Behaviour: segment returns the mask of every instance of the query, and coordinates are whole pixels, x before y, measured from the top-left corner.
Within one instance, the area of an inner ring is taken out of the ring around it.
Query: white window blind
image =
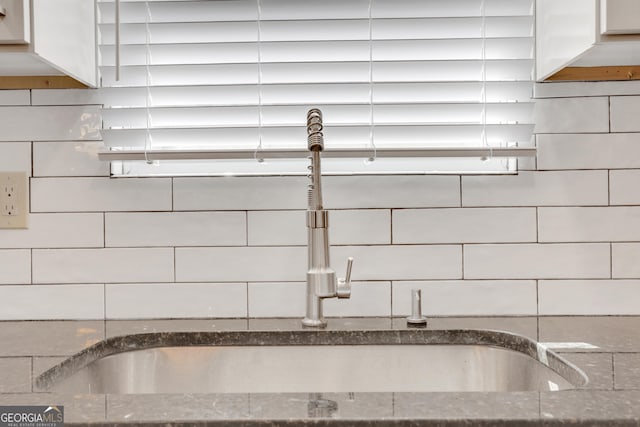
[[[359,158],[328,158],[323,164],[325,173],[510,172],[516,169],[516,159],[491,155],[509,147],[532,147],[533,122],[532,80],[534,43],[533,0],[148,0],[120,0],[119,50],[116,46],[115,0],[99,0],[100,66],[104,144],[110,150],[178,153],[193,150],[246,150],[248,160],[132,161],[111,163],[115,175],[182,174],[306,174],[307,159],[272,159],[267,155],[273,149],[306,150],[306,111],[314,106],[323,110],[326,158],[333,149],[359,149],[367,154]],[[393,148],[447,148],[447,158],[431,157],[384,158],[380,153]],[[489,157],[461,157],[451,152],[491,147]],[[116,80],[116,49],[119,53],[120,79]]]

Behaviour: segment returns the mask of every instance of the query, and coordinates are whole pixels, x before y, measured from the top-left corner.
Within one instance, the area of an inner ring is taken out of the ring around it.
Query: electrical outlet
[[[0,172],[0,228],[27,228],[28,200],[28,178],[26,172]]]

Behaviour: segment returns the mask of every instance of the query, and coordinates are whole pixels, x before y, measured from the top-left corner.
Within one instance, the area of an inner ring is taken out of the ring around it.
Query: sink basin
[[[585,375],[572,365],[534,342],[519,336],[495,331],[372,331],[356,333],[349,331],[324,331],[142,334],[110,339],[84,351],[41,375],[37,380],[38,388],[60,392],[116,394],[145,393],[236,393],[391,392],[500,391],[558,390],[569,389],[587,382]]]

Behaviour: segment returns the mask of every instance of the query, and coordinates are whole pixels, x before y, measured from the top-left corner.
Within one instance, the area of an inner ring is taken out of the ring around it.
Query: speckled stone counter
[[[310,394],[168,394],[108,395],[96,394],[76,395],[34,392],[34,379],[43,372],[82,350],[108,338],[133,334],[152,334],[165,332],[260,331],[299,331],[299,319],[164,320],[148,321],[67,321],[0,322],[0,405],[64,405],[66,425],[97,425],[112,426],[137,424],[156,425],[266,426],[279,425],[393,426],[488,425],[520,426],[539,425],[585,425],[640,426],[640,317],[521,317],[517,318],[430,318],[428,330],[465,329],[485,329],[515,333],[543,343],[583,370],[589,377],[589,384],[575,390],[550,392],[382,393],[324,393],[321,398],[335,402],[335,408],[329,411],[310,409]],[[403,319],[375,318],[330,319],[328,331],[365,331],[405,330],[407,326]]]

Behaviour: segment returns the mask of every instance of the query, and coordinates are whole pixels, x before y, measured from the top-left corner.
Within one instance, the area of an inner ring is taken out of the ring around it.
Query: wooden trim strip
[[[597,67],[567,67],[559,71],[546,79],[546,81],[617,81],[640,80],[640,66],[601,66]]]
[[[0,89],[67,89],[88,88],[88,86],[68,76],[0,76]]]

